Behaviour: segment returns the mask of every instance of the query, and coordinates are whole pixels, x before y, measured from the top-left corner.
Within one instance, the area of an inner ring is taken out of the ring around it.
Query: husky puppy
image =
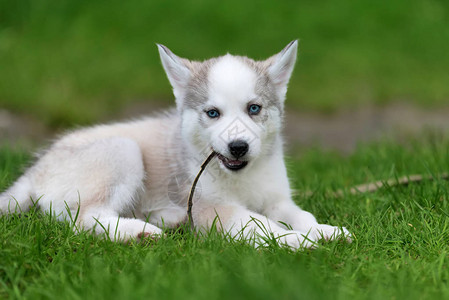
[[[100,234],[107,233],[111,239],[123,241],[162,234],[161,227],[174,227],[187,221],[187,198],[192,181],[203,160],[214,150],[217,154],[201,178],[195,194],[192,215],[197,230],[206,230],[214,224],[222,231],[263,245],[267,237],[276,238],[279,243],[293,248],[312,247],[319,238],[331,239],[350,236],[346,229],[318,223],[312,214],[301,209],[293,202],[283,157],[282,122],[287,85],[295,63],[297,51],[297,41],[293,41],[279,53],[263,61],[255,61],[246,57],[228,55],[199,62],[178,57],[163,45],[158,45],[161,61],[174,92],[177,109],[160,116],[135,121],[96,126],[71,132],[55,142],[7,191],[0,195],[0,213],[26,211],[37,199],[40,209],[56,214],[61,221],[75,217],[77,226]]]

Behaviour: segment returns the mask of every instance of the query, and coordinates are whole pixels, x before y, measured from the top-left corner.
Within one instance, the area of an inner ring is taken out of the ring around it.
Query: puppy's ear
[[[298,41],[294,40],[287,45],[282,51],[268,59],[270,64],[267,70],[270,77],[272,81],[275,85],[277,89],[280,99],[284,100],[287,89],[287,85],[291,76],[295,64],[297,53],[297,49]]]
[[[174,94],[176,98],[177,102],[182,100],[184,90],[186,87],[191,75],[191,72],[186,63],[188,61],[184,59],[177,56],[172,52],[165,46],[160,44],[157,44],[162,64],[164,68],[168,78],[173,88]]]

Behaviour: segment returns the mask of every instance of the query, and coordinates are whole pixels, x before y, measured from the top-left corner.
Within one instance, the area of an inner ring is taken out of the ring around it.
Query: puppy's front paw
[[[151,241],[149,240],[156,242],[160,239],[161,235],[160,233],[158,234],[156,234],[148,232],[142,232],[138,234],[136,240],[139,242],[143,242],[144,240]]]
[[[316,248],[316,244],[314,241],[314,239],[308,236],[307,235],[297,231],[285,231],[287,232],[280,236],[278,240],[280,245],[285,246],[287,246],[296,250],[296,249],[307,248]]]
[[[348,242],[352,242],[352,236],[350,232],[344,227],[340,227],[323,224],[318,224],[318,225],[311,229],[311,236],[316,240],[324,239],[327,240],[344,239]]]

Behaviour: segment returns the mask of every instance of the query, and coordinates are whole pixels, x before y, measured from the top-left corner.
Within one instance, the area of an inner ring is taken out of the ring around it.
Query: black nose
[[[245,141],[239,140],[235,140],[237,141],[233,141],[228,145],[230,153],[237,159],[243,156],[248,152],[249,146]]]

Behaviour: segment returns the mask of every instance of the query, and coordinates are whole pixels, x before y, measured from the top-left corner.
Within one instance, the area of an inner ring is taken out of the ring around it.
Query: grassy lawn
[[[158,100],[174,102],[170,87],[160,64],[155,43],[163,43],[179,55],[200,60],[228,52],[263,59],[277,52],[293,39],[300,38],[299,60],[289,87],[288,105],[300,109],[328,110],[371,103],[380,104],[397,100],[410,101],[423,106],[448,105],[449,98],[449,2],[441,0],[319,1],[243,1],[231,0],[216,2],[201,0],[184,1],[166,0],[145,1],[91,0],[0,0],[0,107],[38,119],[55,128],[103,121],[133,102]],[[320,222],[346,226],[354,235],[354,243],[322,242],[317,249],[296,252],[273,245],[259,250],[238,241],[228,241],[215,232],[197,237],[189,233],[171,232],[156,242],[117,244],[85,232],[74,235],[71,224],[56,221],[54,217],[34,210],[27,213],[0,217],[0,298],[27,299],[219,299],[434,299],[449,298],[449,182],[437,178],[439,174],[449,171],[449,139],[436,133],[428,133],[399,144],[392,140],[359,146],[349,157],[318,149],[309,149],[299,157],[292,154],[288,161],[292,185],[298,191],[295,198],[300,206],[316,215]],[[387,187],[373,193],[353,195],[347,192],[341,198],[330,195],[335,191],[367,182],[416,174],[434,175],[436,180],[405,186]],[[30,155],[18,149],[0,148],[0,192],[13,182],[31,161]]]
[[[449,97],[449,2],[440,0],[353,1],[349,0],[301,1],[230,0],[217,2],[201,0],[185,1],[166,0],[144,1],[60,0],[1,0],[0,8],[0,107],[33,115],[56,127],[95,122],[117,111],[125,104],[143,99],[172,101],[171,91],[160,64],[155,43],[164,43],[179,55],[200,60],[229,52],[261,59],[278,52],[292,39],[300,38],[299,62],[289,88],[289,104],[298,108],[330,110],[346,105],[379,104],[395,100],[410,101],[425,105],[437,105],[448,103]]]
[[[74,234],[69,223],[56,222],[54,217],[33,211],[22,215],[0,217],[0,298],[55,299],[216,299],[220,298],[247,299],[439,299],[449,298],[449,229],[449,184],[443,179],[405,186],[388,187],[371,194],[346,195],[340,198],[325,195],[337,190],[370,181],[417,173],[436,176],[449,168],[449,140],[437,134],[428,134],[399,145],[392,140],[361,146],[351,156],[341,156],[335,153],[311,149],[299,158],[293,156],[288,160],[293,187],[298,190],[296,199],[302,207],[314,213],[321,222],[346,226],[354,235],[353,243],[334,242],[322,243],[316,250],[295,252],[274,246],[256,249],[237,241],[227,241],[215,233],[199,237],[188,234],[171,233],[157,242],[125,245],[115,243],[84,233]],[[0,152],[0,191],[13,180],[28,161],[27,154],[2,148]],[[316,191],[312,197],[304,197],[304,191]]]

